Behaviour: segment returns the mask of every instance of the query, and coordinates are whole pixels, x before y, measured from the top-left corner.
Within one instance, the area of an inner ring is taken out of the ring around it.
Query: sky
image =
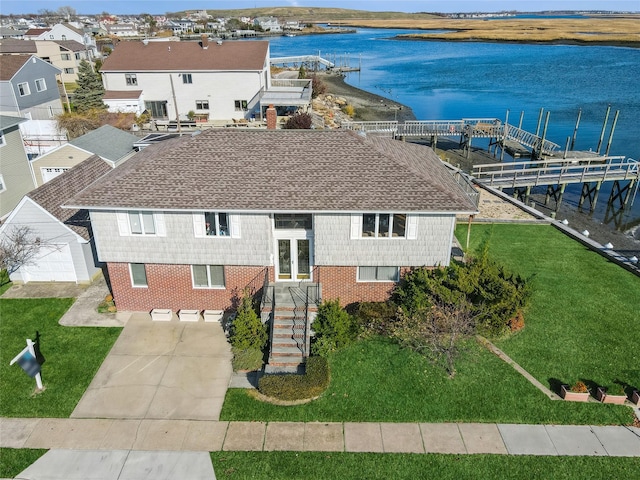
[[[309,0],[150,0],[110,1],[82,0],[0,0],[0,13],[4,15],[36,13],[41,10],[56,10],[62,6],[69,6],[75,9],[78,14],[94,14],[106,12],[113,14],[135,14],[142,13],[161,14],[183,10],[216,9],[237,9],[276,6],[325,7],[375,11],[429,12],[495,12],[516,9],[523,12],[553,10],[607,10],[640,12],[640,0],[462,0]]]

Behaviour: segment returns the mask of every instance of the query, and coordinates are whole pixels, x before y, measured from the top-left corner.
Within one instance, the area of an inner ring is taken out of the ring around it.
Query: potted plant
[[[624,404],[627,398],[622,385],[617,384],[613,384],[611,387],[607,386],[599,386],[597,389],[596,396],[597,400],[603,403],[617,404],[620,405]]]
[[[590,394],[588,389],[585,383],[581,381],[576,381],[572,386],[566,385],[561,385],[561,395],[564,400],[570,401],[583,402],[587,402],[589,398]]]

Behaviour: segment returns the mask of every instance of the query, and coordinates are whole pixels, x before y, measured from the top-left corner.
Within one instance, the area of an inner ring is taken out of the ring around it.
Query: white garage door
[[[41,169],[41,173],[43,181],[43,183],[45,183],[49,181],[58,176],[69,169],[69,168],[64,167],[60,168],[46,168],[42,167]]]
[[[24,282],[35,281],[76,281],[76,277],[69,245],[67,244],[59,244],[51,246],[42,246],[38,255],[30,265],[22,267],[23,275]]]

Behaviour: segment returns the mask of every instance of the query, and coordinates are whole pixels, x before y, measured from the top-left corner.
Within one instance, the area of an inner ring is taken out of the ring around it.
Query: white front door
[[[276,240],[277,244],[277,273],[276,280],[285,281],[298,281],[311,279],[311,239],[305,238],[280,238]]]

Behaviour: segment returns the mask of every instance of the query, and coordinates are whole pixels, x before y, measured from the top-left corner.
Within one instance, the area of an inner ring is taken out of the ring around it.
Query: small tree
[[[327,92],[327,84],[322,80],[321,80],[319,76],[315,74],[307,77],[312,80],[312,98],[314,99],[323,94]]]
[[[318,308],[318,313],[313,323],[312,327],[315,334],[315,338],[312,347],[312,353],[322,356],[326,356],[354,342],[358,335],[358,330],[357,325],[353,317],[340,307],[339,300],[325,301]]]
[[[475,320],[467,305],[436,304],[431,307],[409,314],[400,311],[397,319],[392,328],[392,336],[403,346],[409,348],[430,358],[434,363],[442,366],[451,378],[455,376],[455,360],[459,355],[461,342],[475,334]]]
[[[22,266],[30,264],[39,252],[41,243],[40,238],[36,237],[29,226],[23,226],[11,229],[7,234],[5,231],[0,239],[0,270],[6,270],[8,274],[12,274]]]
[[[307,72],[304,66],[305,65],[301,65],[298,72],[298,79],[306,79],[307,77]]]
[[[248,292],[244,292],[237,309],[236,316],[231,325],[230,336],[230,342],[234,348],[243,349],[249,349],[254,348],[260,350],[264,348],[268,339],[268,333],[266,327],[259,318],[254,308],[252,299]]]
[[[298,112],[291,116],[284,125],[284,129],[311,129],[312,123],[312,118],[310,114],[302,112]]]
[[[82,60],[79,66],[77,83],[78,87],[73,94],[73,101],[78,111],[82,112],[94,109],[106,109],[106,105],[102,101],[105,91],[100,74],[96,72],[88,61]]]

